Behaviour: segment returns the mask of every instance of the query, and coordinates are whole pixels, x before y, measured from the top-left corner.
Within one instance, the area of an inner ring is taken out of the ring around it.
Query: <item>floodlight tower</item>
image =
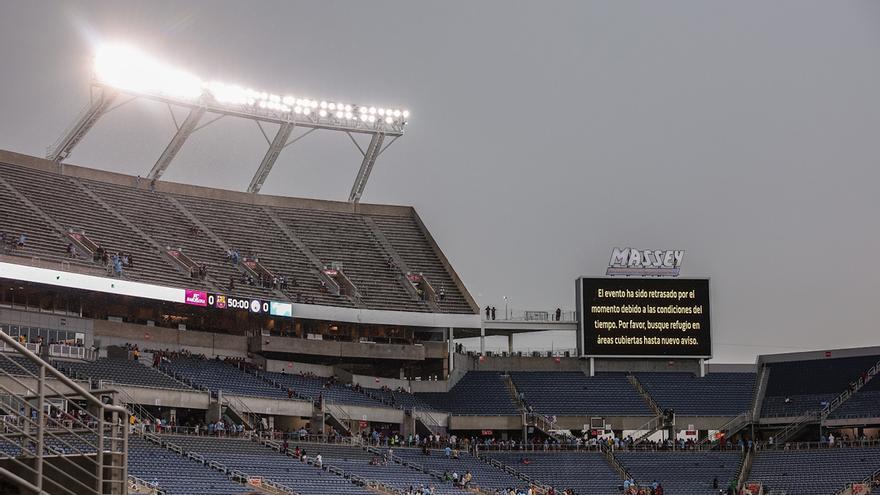
[[[247,191],[255,194],[259,192],[282,151],[317,130],[329,130],[347,134],[362,156],[362,161],[349,196],[349,202],[356,203],[360,201],[374,165],[379,156],[403,134],[409,117],[408,110],[312,99],[300,96],[280,95],[215,81],[204,81],[195,75],[166,64],[128,45],[110,44],[97,51],[91,86],[91,101],[74,123],[47,152],[47,158],[58,163],[64,161],[101,116],[138,98],[164,103],[168,107],[176,129],[175,134],[147,175],[148,179],[160,179],[191,134],[224,117],[242,118],[254,121],[268,144],[268,148],[250,182]],[[187,117],[179,124],[172,107],[184,108],[188,111]],[[278,129],[271,140],[263,124],[278,124]],[[354,135],[370,135],[369,143],[364,149]],[[114,105],[121,95],[128,99]],[[305,130],[297,136],[293,137],[298,128]],[[209,114],[211,118],[203,123],[203,118]]]

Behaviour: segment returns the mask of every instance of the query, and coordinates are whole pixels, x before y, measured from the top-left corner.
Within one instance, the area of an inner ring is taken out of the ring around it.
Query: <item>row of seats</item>
[[[750,409],[754,393],[756,373],[738,373],[716,372],[700,377],[692,373],[666,372],[655,372],[651,373],[636,373],[636,377],[660,407],[674,409],[678,415],[703,416],[734,416]]]
[[[243,486],[233,482],[227,476],[192,459],[184,457],[167,449],[132,435],[129,439],[128,473],[156,486],[169,495],[227,495],[253,492]]]
[[[507,416],[520,414],[505,384],[503,375],[499,372],[481,371],[470,371],[447,393],[422,393],[416,394],[420,399],[432,405],[439,410],[461,415],[492,415]]]
[[[317,401],[322,396],[326,401],[335,403],[373,407],[381,407],[386,406],[364,393],[354,390],[350,384],[337,384],[329,385],[327,378],[306,376],[284,373],[266,372],[261,374],[272,382],[276,383],[285,390],[291,389],[295,395]]]
[[[638,484],[644,485],[658,482],[662,484],[666,492],[678,495],[704,495],[717,494],[719,490],[712,487],[717,480],[719,488],[724,488],[738,475],[742,459],[741,452],[685,451],[683,452],[616,452],[616,457]]]
[[[127,359],[102,358],[93,362],[71,361],[60,361],[55,363],[55,367],[74,379],[86,379],[110,381],[119,384],[151,387],[169,389],[191,389],[188,386],[155,369]]]
[[[344,271],[362,293],[357,304],[372,309],[430,312],[433,306],[415,298],[404,284],[409,284],[400,268],[388,263],[392,255],[377,238],[380,233],[415,272],[423,272],[438,292],[442,287],[445,297],[439,304],[442,312],[469,314],[475,311],[427,234],[415,218],[386,215],[371,217],[365,214],[321,208],[266,207],[245,203],[153,191],[146,183],[125,185],[76,178],[9,164],[0,164],[0,207],[17,213],[0,217],[0,232],[6,233],[9,240],[23,233],[29,237],[25,247],[12,253],[45,258],[63,258],[68,241],[64,235],[68,230],[81,231],[108,251],[130,253],[134,264],[124,269],[124,278],[163,285],[210,290],[215,287],[246,297],[280,299],[281,291],[237,283],[244,271],[226,260],[225,247],[235,249],[243,255],[256,254],[268,270],[293,282],[283,293],[290,300],[351,307],[356,303],[343,296],[334,296],[322,288],[317,270],[336,261],[342,263]],[[166,248],[179,248],[196,263],[209,265],[207,281],[192,279],[188,272],[165,254]],[[309,252],[305,253],[271,217],[276,216]],[[81,253],[71,262],[91,265],[86,253]],[[198,224],[205,225],[216,237],[200,230]],[[29,200],[36,208],[22,202],[16,192]],[[231,279],[236,287],[229,289]]]
[[[180,357],[175,357],[168,360],[163,360],[160,368],[173,376],[179,376],[200,388],[214,392],[220,391],[231,394],[280,399],[287,399],[286,391],[270,384],[262,379],[235,366],[218,359],[204,359]]]
[[[497,468],[463,451],[459,451],[459,458],[455,459],[451,457],[447,458],[442,449],[434,450],[427,456],[421,450],[409,448],[394,449],[395,455],[409,462],[415,463],[428,470],[440,473],[457,473],[460,477],[469,471],[473,477],[472,483],[485,490],[499,490],[522,487],[525,483],[507,472]]]
[[[354,484],[342,477],[301,462],[292,457],[285,455],[253,442],[241,439],[214,439],[203,437],[192,437],[181,436],[167,438],[170,442],[179,446],[185,451],[197,452],[209,460],[217,461],[228,468],[238,470],[252,476],[261,476],[266,479],[291,487],[301,495],[372,495],[370,491]],[[323,446],[306,447],[307,454],[312,457],[322,452]]]
[[[843,489],[846,484],[861,480],[880,468],[880,448],[834,448],[815,450],[779,450],[758,452],[752,464],[749,480],[762,483],[765,487],[765,493],[810,494],[814,493],[831,494]]]
[[[602,454],[595,452],[559,452],[547,453],[543,452],[499,453],[489,452],[488,456],[499,461],[508,466],[541,482],[555,487],[559,491],[566,488],[573,489],[576,494],[595,494],[610,495],[618,493],[621,485],[621,480],[617,473],[608,463]]]
[[[798,416],[808,411],[821,409],[824,403],[832,400],[847,389],[851,383],[857,381],[869,368],[880,360],[880,356],[835,357],[820,359],[768,363],[769,377],[762,405],[762,417]],[[861,407],[855,401],[853,407]],[[877,391],[872,388],[866,391]],[[856,400],[857,394],[851,400]]]
[[[581,372],[513,372],[511,376],[518,391],[524,399],[536,412],[547,415],[572,415],[605,416],[610,415],[651,416],[652,412],[646,403],[629,382],[625,373],[598,373],[592,378]]]

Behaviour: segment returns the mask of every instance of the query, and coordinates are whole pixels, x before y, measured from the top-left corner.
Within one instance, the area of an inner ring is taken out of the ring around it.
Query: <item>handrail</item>
[[[746,425],[752,420],[750,411],[745,411],[732,418],[716,429],[725,432],[725,439],[729,439],[731,435],[731,432],[735,432],[742,428],[742,426]],[[697,442],[697,445],[701,446],[714,443],[714,439],[708,436]]]
[[[664,415],[659,415],[652,418],[647,422],[635,429],[636,431],[647,430],[632,441],[635,446],[644,441],[649,437],[664,427]]]
[[[91,393],[53,367],[47,365],[46,370],[54,378],[80,395],[86,400],[96,405],[99,405],[108,410],[123,414],[127,414],[127,410],[121,406],[106,405],[98,398],[91,395]],[[7,334],[0,332],[0,340],[4,341],[7,345],[10,345],[30,360],[40,362],[41,358],[13,339]]]
[[[4,357],[22,371],[24,375],[36,379],[36,391],[11,373],[5,373],[11,381],[26,391],[13,393],[2,384],[0,388],[10,394],[11,399],[22,403],[20,407],[34,410],[36,419],[20,414],[23,428],[7,423],[15,431],[27,438],[33,448],[24,447],[22,451],[35,457],[35,463],[30,466],[11,456],[14,462],[33,473],[37,488],[42,489],[43,483],[52,484],[62,491],[73,493],[71,489],[45,473],[43,468],[50,468],[68,476],[70,485],[83,487],[75,489],[79,493],[104,493],[107,484],[111,485],[127,483],[127,428],[118,423],[121,417],[128,418],[127,409],[118,406],[104,404],[101,398],[94,395],[56,369],[8,334],[0,331],[0,342],[4,347],[13,349],[24,359],[37,365],[36,373],[11,358]],[[63,422],[79,420],[62,420],[46,414],[46,409],[52,406],[45,401],[49,397],[75,397],[96,406],[99,412],[93,415],[85,408],[68,399],[67,405],[79,409],[81,416],[86,416],[87,433],[96,437],[93,444],[91,439],[82,436]],[[70,465],[64,470],[55,464],[45,464],[44,451],[57,455]],[[72,460],[67,454],[84,455],[95,468],[94,474],[85,466]],[[121,469],[123,475],[116,479],[105,479],[105,469]],[[122,455],[121,464],[117,466],[112,458],[109,464],[105,464],[105,454]],[[81,471],[89,480],[84,482],[67,471]],[[61,450],[45,443],[48,437],[61,444]],[[72,444],[67,440],[78,440],[88,445],[90,449],[81,449],[79,445]],[[57,431],[49,428],[54,425],[63,434],[72,434],[72,438],[57,435]],[[63,394],[58,392],[59,383],[70,389]],[[112,420],[108,422],[106,418],[107,411],[111,413]],[[95,485],[90,486],[92,479]],[[55,378],[51,382],[47,378]]]

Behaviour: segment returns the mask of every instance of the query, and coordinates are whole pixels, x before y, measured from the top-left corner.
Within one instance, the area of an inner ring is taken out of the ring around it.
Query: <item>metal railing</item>
[[[91,361],[95,361],[97,358],[97,353],[94,349],[78,346],[72,346],[60,344],[49,344],[49,356],[54,357],[75,359]]]
[[[0,341],[0,352],[10,353],[14,353],[18,352],[18,349],[8,344],[6,340],[2,340],[4,341]],[[39,355],[40,353],[40,348],[41,344],[33,343],[26,343],[22,344],[19,344],[34,354]]]
[[[127,493],[127,426],[123,420],[129,417],[124,408],[107,404],[53,367],[7,334],[0,332],[0,341],[8,348],[16,351],[16,355],[2,354],[0,358],[4,363],[0,376],[6,378],[0,385],[0,393],[7,395],[4,408],[9,416],[17,416],[17,421],[6,421],[0,439],[11,446],[9,450],[0,453],[0,459],[9,459],[15,467],[15,473],[2,473],[29,493],[41,493],[51,486],[52,492],[89,495],[122,494]]]
[[[724,437],[719,438],[718,444],[721,444],[750,423],[751,423],[752,419],[750,411],[744,411],[717,428],[718,431],[724,432]],[[698,445],[714,445],[715,439],[709,436],[699,440]]]
[[[647,422],[635,429],[637,431],[645,431],[643,433],[633,439],[633,444],[636,445],[648,439],[652,435],[661,430],[665,424],[665,416],[661,414],[652,418]]]
[[[244,421],[244,428],[251,430],[256,430],[261,428],[261,418],[259,414],[250,409],[244,401],[238,397],[230,395],[223,394],[222,399],[225,403],[227,409],[232,409],[232,412]]]
[[[523,310],[510,308],[505,311],[498,311],[497,307],[495,318],[490,317],[486,319],[485,308],[482,309],[481,314],[484,321],[521,321],[544,322],[564,322],[568,323],[577,322],[577,315],[576,311],[567,310],[561,311],[557,320],[556,308],[548,310]]]

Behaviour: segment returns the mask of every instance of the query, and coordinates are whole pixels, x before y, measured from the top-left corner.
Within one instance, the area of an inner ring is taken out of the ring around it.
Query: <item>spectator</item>
[[[562,312],[561,308],[556,308],[555,313],[555,320],[557,321],[561,321],[561,316]]]
[[[495,320],[496,318],[496,308],[493,306],[491,309],[491,320]]]
[[[487,305],[485,309],[485,316],[486,320],[489,320],[491,316],[491,310],[490,306]]]
[[[23,233],[21,234],[20,234],[17,240],[16,245],[17,248],[25,247],[27,242],[27,236]]]

